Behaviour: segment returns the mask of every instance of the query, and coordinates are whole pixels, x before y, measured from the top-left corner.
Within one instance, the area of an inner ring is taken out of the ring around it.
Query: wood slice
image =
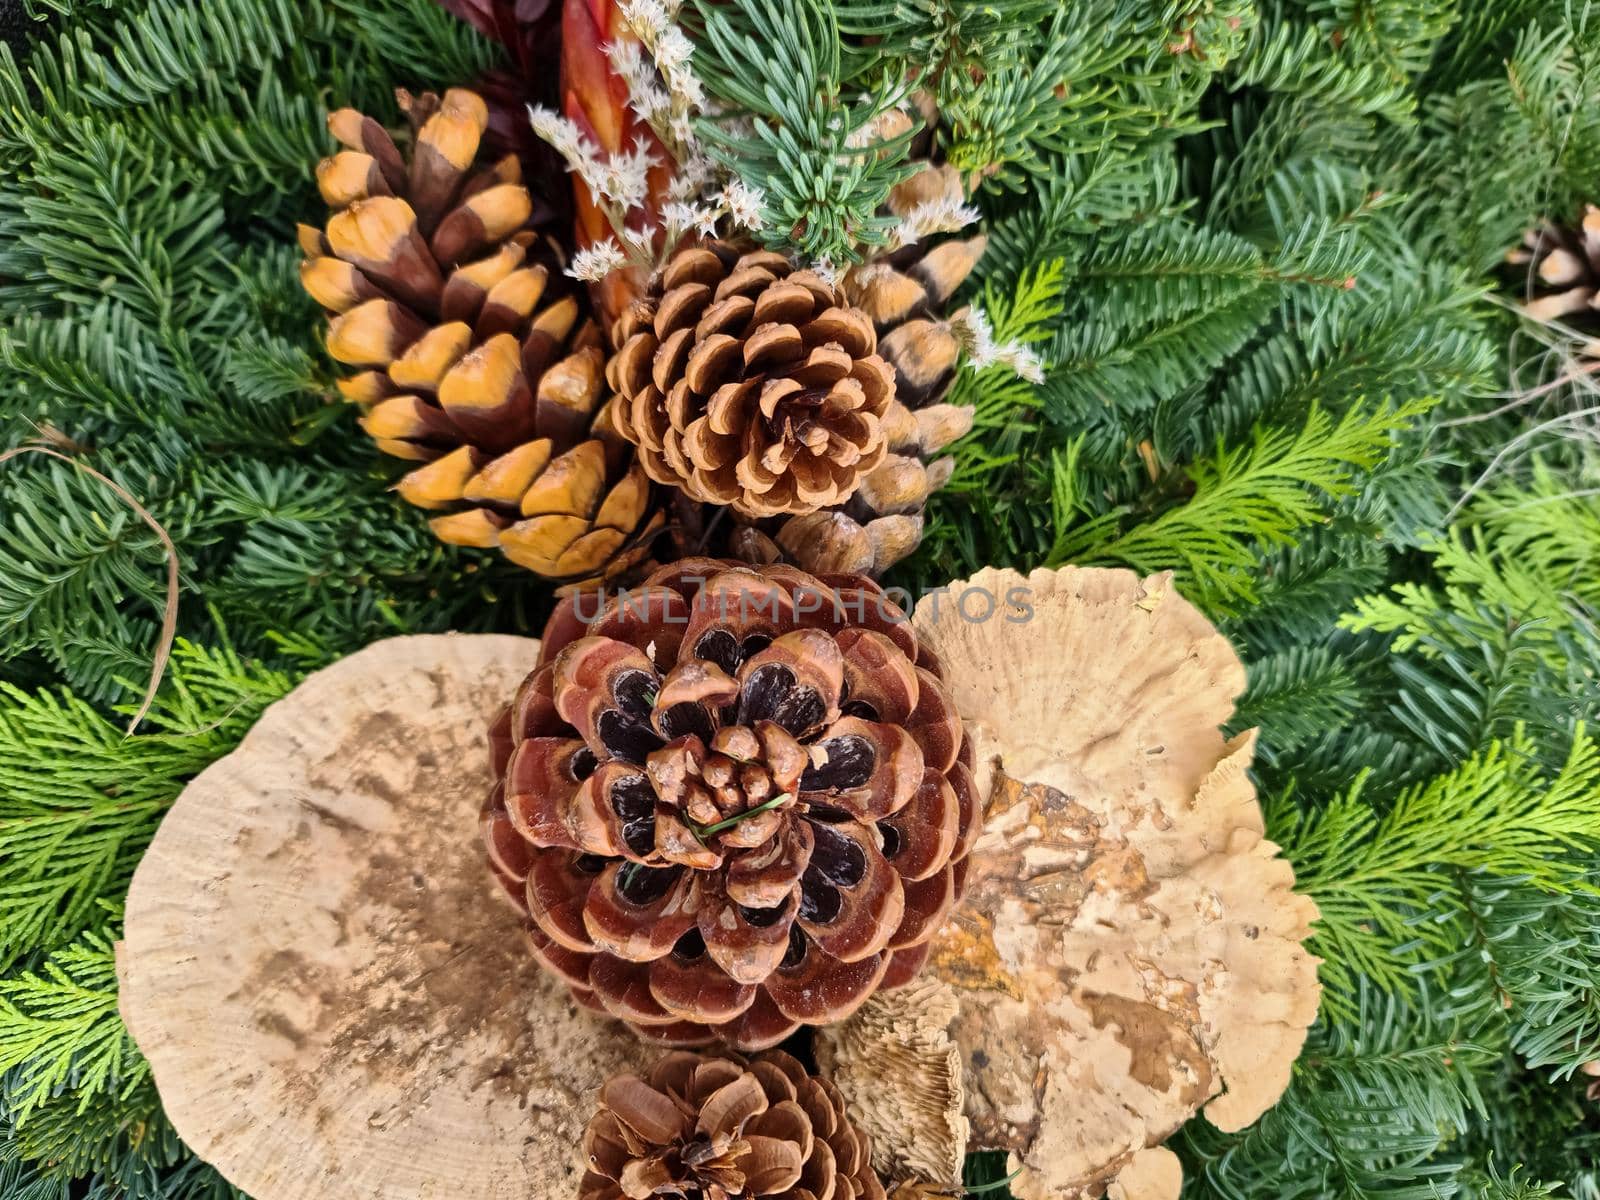
[[[152,1068],[166,1110],[183,1140],[256,1200],[467,1198],[474,1200],[559,1200],[576,1192],[581,1135],[602,1079],[639,1059],[639,1043],[622,1027],[574,1006],[564,985],[542,971],[525,944],[522,920],[491,880],[478,839],[477,812],[491,785],[485,737],[488,721],[534,663],[538,642],[517,637],[444,635],[394,638],[374,645],[312,676],[267,712],[234,753],[215,763],[186,788],[165,819],[132,884],[120,957],[122,1013]]]

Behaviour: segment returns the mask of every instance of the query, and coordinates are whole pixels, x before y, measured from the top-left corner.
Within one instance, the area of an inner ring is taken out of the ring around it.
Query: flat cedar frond
[[[139,857],[165,811],[186,780],[235,744],[264,706],[288,691],[289,677],[245,663],[229,650],[210,650],[180,641],[174,650],[165,687],[144,733],[133,737],[100,710],[74,696],[45,691],[31,693],[0,684],[0,965],[7,965],[36,948],[59,946],[96,920],[103,896],[119,901]]]
[[[1440,618],[1481,603],[1500,610],[1517,623],[1537,622],[1550,634],[1574,618],[1572,607],[1552,578],[1526,562],[1485,551],[1480,545],[1469,544],[1465,533],[1452,529],[1447,541],[1433,545],[1434,560],[1445,581],[1442,591],[1424,584],[1400,583],[1388,594],[1365,597],[1357,601],[1355,610],[1340,623],[1342,627],[1355,632],[1370,631],[1395,634],[1395,649],[1403,651],[1422,644],[1425,653],[1430,649],[1424,642],[1437,631]]]
[[[1397,409],[1354,406],[1337,421],[1315,407],[1300,431],[1259,430],[1252,445],[1235,449],[1220,447],[1214,457],[1200,462],[1188,471],[1194,485],[1194,496],[1156,516],[1121,530],[1104,518],[1062,530],[1049,562],[1122,563],[1143,571],[1174,569],[1191,582],[1191,594],[1221,612],[1255,595],[1251,572],[1260,544],[1292,543],[1295,532],[1318,519],[1326,501],[1347,494],[1358,472],[1375,466],[1395,435],[1406,428],[1430,406],[1425,402],[1414,402]]]
[[[117,977],[109,933],[90,933],[48,958],[39,972],[28,972],[0,981],[0,1072],[18,1072],[5,1091],[9,1118],[21,1127],[34,1109],[64,1090],[76,1093],[80,1112],[102,1095],[127,1096],[147,1077],[149,1069],[123,1025],[117,1009]]]
[[[1273,831],[1296,866],[1298,886],[1316,899],[1322,914],[1312,943],[1324,960],[1323,977],[1333,1011],[1346,1010],[1363,977],[1401,994],[1415,991],[1416,974],[1455,939],[1455,928],[1434,919],[1442,906],[1450,907],[1450,869],[1521,879],[1550,893],[1583,884],[1583,871],[1569,855],[1600,847],[1600,809],[1593,800],[1600,783],[1600,750],[1586,730],[1578,726],[1561,769],[1548,776],[1532,757],[1533,746],[1519,730],[1506,742],[1494,742],[1450,772],[1402,791],[1384,814],[1363,797],[1361,781],[1321,811]]]

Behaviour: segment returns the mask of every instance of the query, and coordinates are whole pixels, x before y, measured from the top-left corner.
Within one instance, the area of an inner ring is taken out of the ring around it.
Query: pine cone
[[[903,985],[921,968],[931,939],[959,895],[982,815],[971,772],[972,752],[931,656],[920,650],[912,626],[874,583],[854,576],[820,580],[785,565],[757,572],[736,563],[689,558],[653,574],[641,589],[612,598],[568,597],[550,618],[537,667],[490,732],[497,786],[484,809],[484,833],[493,870],[531,917],[534,953],[585,1002],[627,1021],[646,1036],[681,1046],[719,1038],[743,1050],[770,1047],[802,1025],[842,1020],[879,988]]]
[[[430,522],[437,537],[451,544],[499,548],[512,560],[547,578],[576,582],[613,575],[641,561],[665,517],[652,509],[652,488],[630,449],[603,420],[603,354],[594,325],[580,321],[580,298],[548,294],[560,278],[552,263],[535,262],[540,246],[528,223],[533,207],[515,155],[473,172],[488,110],[476,93],[454,89],[444,96],[400,97],[413,126],[414,146],[409,165],[379,122],[347,108],[329,116],[330,129],[345,148],[317,168],[322,195],[335,210],[324,231],[301,226],[302,279],[308,292],[330,312],[328,350],[337,361],[365,370],[339,383],[344,396],[364,407],[362,426],[385,453],[424,463],[396,485],[402,497],[421,508],[449,510]]]
[[[633,305],[613,329],[614,356],[607,371],[614,390],[612,422],[635,445],[651,479],[677,485],[696,501],[729,506],[746,517],[806,513],[840,503],[883,461],[887,448],[882,424],[895,388],[892,368],[876,353],[877,337],[867,315],[845,303],[838,290],[811,271],[795,270],[782,255],[739,251],[715,241],[674,253],[651,295]]]
[[[929,497],[949,480],[954,461],[932,457],[972,428],[973,408],[942,403],[954,376],[961,345],[942,316],[949,300],[977,265],[988,240],[982,236],[915,244],[849,272],[842,283],[847,302],[871,316],[878,336],[878,351],[896,370],[896,393],[883,421],[889,451],[845,503],[826,510],[737,528],[729,545],[736,556],[757,563],[786,559],[809,571],[858,573],[878,576],[916,548],[923,532],[923,509]],[[955,168],[928,164],[892,191],[889,210],[904,220],[923,205],[961,205],[966,197]]]
[[[578,1200],[646,1200],[654,1196],[701,1200],[740,1200],[775,1196],[787,1200],[884,1200],[885,1190],[870,1166],[871,1148],[868,1136],[853,1126],[839,1091],[828,1081],[810,1076],[798,1060],[776,1051],[750,1061],[734,1056],[710,1058],[680,1051],[667,1056],[644,1078],[628,1074],[609,1079],[601,1090],[600,1107],[586,1129],[583,1145],[590,1165],[579,1187]]]
[[[1507,262],[1518,269],[1517,283],[1524,291],[1523,311],[1536,320],[1559,320],[1587,333],[1600,333],[1600,208],[1589,205],[1581,222],[1575,226],[1546,223],[1524,235],[1522,244],[1507,255]]]

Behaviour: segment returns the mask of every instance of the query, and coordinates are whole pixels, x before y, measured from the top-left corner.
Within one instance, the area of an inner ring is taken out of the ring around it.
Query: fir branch
[[[863,248],[883,245],[897,220],[883,211],[891,188],[906,177],[911,131],[884,139],[877,132],[881,118],[904,103],[908,87],[904,78],[888,71],[861,87],[847,86],[845,63],[832,5],[778,0],[734,0],[726,5],[697,1],[696,13],[701,23],[695,63],[709,92],[725,105],[725,114],[699,122],[708,150],[722,165],[764,194],[763,241],[775,249],[792,249],[811,262],[843,264],[859,261]]]
[[[177,552],[169,534],[127,490],[103,474],[47,445],[27,444],[0,454],[0,464],[19,455],[35,453],[77,466],[84,474],[106,486],[121,500],[154,532],[161,543],[167,560],[167,584],[161,624],[161,632],[152,655],[150,679],[142,700],[129,725],[128,732],[133,733],[153,702],[167,664],[176,630],[180,584]]]
[[[1259,563],[1256,602],[1225,626],[1232,640],[1256,654],[1268,654],[1289,650],[1325,637],[1328,629],[1361,597],[1370,594],[1386,577],[1387,553],[1372,531],[1340,513],[1329,524],[1310,528],[1294,546],[1270,550]]]
[[[1310,95],[1325,103],[1351,106],[1360,113],[1378,113],[1395,118],[1407,117],[1417,104],[1408,79],[1397,76],[1390,64],[1364,56],[1333,41],[1334,53],[1329,53],[1332,31],[1283,16],[1263,21],[1232,70],[1237,83],[1258,85],[1279,93]],[[1273,3],[1272,8],[1282,10],[1285,6]]]
[[[1347,1198],[1351,1200],[1428,1200],[1455,1195],[1462,1164],[1438,1153],[1452,1139],[1463,1135],[1487,1110],[1476,1079],[1495,1059],[1495,1049],[1475,1039],[1476,1032],[1363,984],[1354,1001],[1349,1022],[1314,1026],[1287,1092],[1265,1116],[1244,1131],[1224,1135],[1203,1121],[1190,1121],[1174,1141],[1186,1164],[1187,1189],[1200,1196],[1250,1200]]]
[[[1251,662],[1249,688],[1239,702],[1230,726],[1235,729],[1261,728],[1257,754],[1264,763],[1276,762],[1326,729],[1342,726],[1359,712],[1366,695],[1349,664],[1329,646],[1295,646]]]
[[[1568,1080],[1586,1064],[1600,1058],[1600,895],[1588,888],[1556,895],[1521,882],[1479,874],[1460,876],[1468,934],[1460,963],[1468,982],[1455,987],[1458,1006],[1467,1002],[1461,993],[1474,987],[1479,991],[1483,1010],[1509,1022],[1509,1044],[1531,1070],[1547,1070],[1550,1080]]]

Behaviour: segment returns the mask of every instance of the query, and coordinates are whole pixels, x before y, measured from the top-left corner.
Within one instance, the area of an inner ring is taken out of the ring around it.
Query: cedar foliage
[[[1600,14],[1577,0],[1071,0],[733,0],[684,10],[704,80],[737,121],[707,131],[708,141],[766,193],[775,238],[840,263],[882,233],[875,215],[907,149],[866,157],[850,137],[916,78],[944,111],[939,153],[974,175],[993,240],[970,292],[998,331],[1041,355],[1045,382],[965,370],[956,387],[979,412],[921,550],[895,583],[940,583],[988,564],[1096,563],[1175,572],[1184,591],[1222,622],[1251,667],[1235,726],[1262,728],[1256,772],[1271,829],[1325,914],[1314,936],[1328,998],[1286,1097],[1253,1128],[1225,1136],[1196,1119],[1175,1138],[1194,1195],[1228,1197],[1600,1196],[1600,1122],[1577,1068],[1600,1057],[1600,733],[1600,513],[1592,439],[1529,436],[1532,428],[1579,432],[1593,396],[1572,385],[1505,403],[1525,347],[1560,370],[1560,336],[1521,337],[1490,297],[1499,255],[1539,213],[1566,216],[1600,193]],[[328,106],[390,112],[389,89],[465,82],[497,63],[497,50],[430,0],[4,0],[0,92],[0,418],[7,447],[40,439],[115,479],[150,509],[179,547],[181,636],[153,714],[127,738],[157,637],[165,566],[160,540],[101,483],[65,462],[24,454],[0,466],[0,1197],[227,1197],[232,1190],[177,1143],[117,1012],[110,952],[129,875],[168,803],[307,670],[396,631],[534,628],[550,596],[493,556],[439,546],[387,490],[392,478],[333,395],[315,313],[296,282],[293,220],[319,211],[310,179]],[[750,46],[776,46],[789,69],[755,78]],[[967,1182],[992,1186],[1005,1168],[975,1155]]]

